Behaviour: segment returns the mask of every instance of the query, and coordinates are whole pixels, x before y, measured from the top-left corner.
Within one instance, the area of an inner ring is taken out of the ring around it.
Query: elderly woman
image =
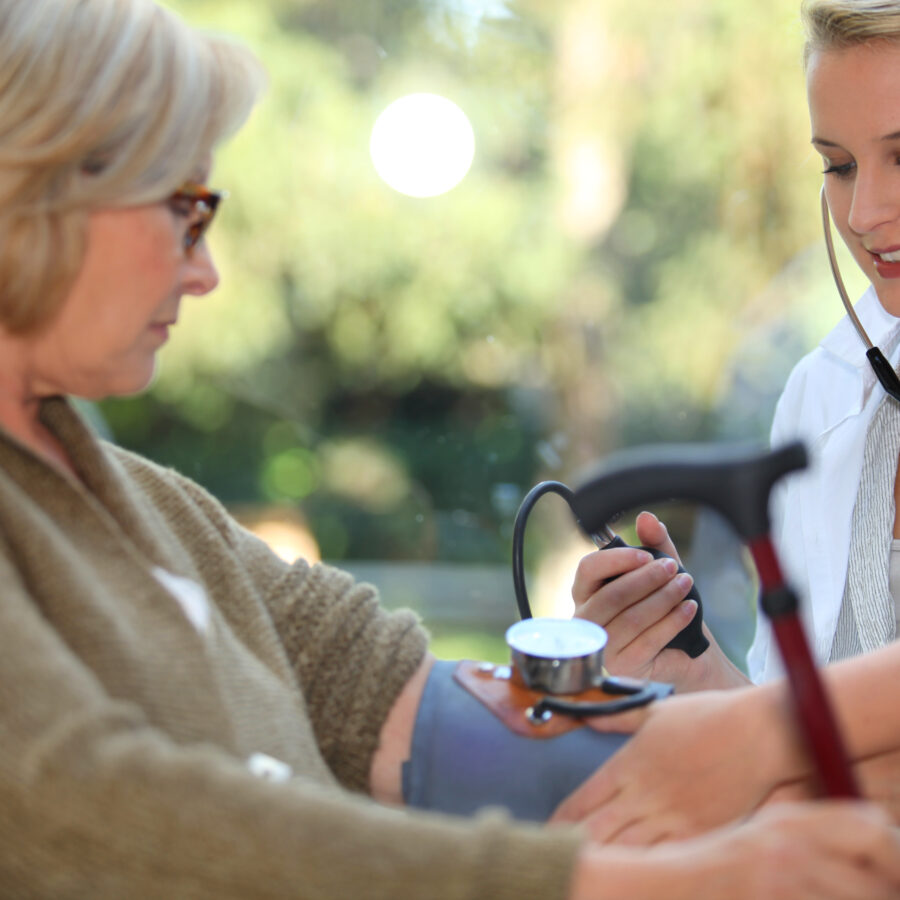
[[[881,816],[870,807],[787,806],[750,824],[675,846],[636,851],[595,845],[578,827],[538,828],[493,815],[470,820],[401,810],[401,773],[433,661],[413,615],[381,611],[373,590],[326,566],[286,565],[235,523],[214,499],[181,475],[96,439],[66,397],[98,398],[141,391],[153,377],[156,354],[177,321],[183,296],[209,293],[219,280],[204,238],[221,196],[206,186],[215,145],[245,119],[262,81],[252,56],[228,41],[196,33],[149,0],[4,0],[0,11],[0,672],[0,894],[19,897],[162,898],[478,898],[735,897],[888,897],[900,884],[900,849]],[[779,846],[789,842],[798,858],[786,864]]]

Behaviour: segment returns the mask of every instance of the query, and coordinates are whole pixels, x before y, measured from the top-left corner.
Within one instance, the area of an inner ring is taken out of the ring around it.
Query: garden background
[[[775,398],[791,366],[841,315],[820,239],[818,208],[821,163],[810,147],[801,61],[802,37],[796,0],[180,0],[168,4],[195,24],[234,34],[254,47],[269,72],[269,91],[247,126],[217,157],[212,183],[230,192],[209,239],[223,282],[210,298],[188,298],[150,393],[103,403],[97,411],[114,439],[196,478],[285,555],[327,559],[379,584],[388,605],[414,605],[433,626],[439,654],[500,657],[502,628],[516,617],[509,573],[511,526],[524,492],[544,478],[568,481],[611,451],[656,442],[765,441]],[[465,110],[475,134],[475,160],[461,184],[441,197],[415,198],[396,193],[379,178],[368,153],[375,118],[394,99],[417,91],[443,95]],[[708,617],[736,659],[752,634],[753,590],[741,554],[718,524],[690,509],[665,510],[703,590]],[[535,606],[568,614],[565,598],[577,556],[589,548],[558,499],[548,497],[532,514],[525,553]]]

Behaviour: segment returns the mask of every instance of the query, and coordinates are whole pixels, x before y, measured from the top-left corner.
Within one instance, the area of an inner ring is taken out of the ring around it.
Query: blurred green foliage
[[[542,477],[564,477],[612,448],[637,442],[763,436],[774,395],[790,365],[839,314],[817,249],[817,161],[809,146],[795,0],[417,0],[173,0],[170,5],[195,24],[234,34],[255,48],[270,74],[270,91],[246,128],[218,153],[213,182],[231,192],[210,238],[223,283],[208,299],[188,299],[152,392],[101,408],[117,440],[181,469],[230,503],[288,503],[304,511],[327,557],[506,561],[512,516],[523,493]],[[367,156],[374,117],[394,98],[415,90],[444,94],[465,109],[476,131],[476,159],[466,179],[449,194],[425,200],[400,196],[379,180]]]

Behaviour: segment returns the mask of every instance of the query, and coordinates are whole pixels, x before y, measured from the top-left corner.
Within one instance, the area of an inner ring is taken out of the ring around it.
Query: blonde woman
[[[900,381],[890,396],[880,384],[854,320],[849,314],[796,366],[779,401],[772,428],[773,446],[801,438],[812,455],[809,471],[787,478],[777,497],[773,530],[787,574],[800,596],[813,650],[820,663],[834,662],[885,646],[897,638],[900,615],[900,530],[898,460],[900,453]],[[900,3],[889,0],[808,0],[801,8],[808,38],[804,49],[813,147],[822,157],[824,177],[823,210],[871,283],[853,312],[871,342],[885,353],[887,369],[900,365],[900,169],[900,92],[896,88],[900,71]],[[611,632],[611,666],[619,671],[674,681],[682,690],[740,686],[749,683],[716,646],[693,662],[676,652],[659,649],[694,615],[691,604],[682,602],[690,585],[681,583],[658,562],[647,566],[620,550],[617,555],[597,553],[583,562],[574,590],[583,614],[606,626]],[[761,620],[747,662],[752,681],[765,681],[782,674],[767,622]],[[675,553],[662,524],[650,514],[640,516],[637,529],[645,543]],[[605,588],[603,580],[622,571],[627,574]]]
[[[882,802],[900,822],[900,706],[896,697],[900,666],[900,644],[895,639],[900,596],[900,526],[898,472],[900,445],[900,402],[880,384],[853,321],[848,316],[796,367],[780,400],[773,429],[775,443],[801,436],[814,457],[810,473],[789,479],[779,500],[774,525],[787,568],[806,603],[805,616],[814,649],[824,670],[865,794]],[[837,230],[872,284],[854,310],[871,340],[895,367],[900,359],[900,87],[900,3],[895,0],[806,0],[802,8],[808,36],[805,57],[812,144],[823,160],[825,203]],[[560,819],[592,818],[594,834],[601,839],[622,838],[637,842],[687,834],[748,813],[773,796],[796,796],[815,789],[806,755],[796,741],[780,683],[776,680],[756,688],[678,698],[651,711],[639,733],[559,814]],[[708,661],[670,660],[649,640],[635,656],[658,677],[674,676],[686,688],[723,688],[742,685],[713,653]],[[779,674],[778,658],[764,622],[751,651],[751,674],[766,682]],[[638,596],[632,616],[645,619],[632,640],[639,642],[664,620],[654,610],[653,591],[637,591],[629,598],[617,597],[624,608]],[[658,520],[648,515],[641,520],[645,539],[674,550]],[[582,591],[591,594],[591,568],[603,563],[595,559],[584,564]],[[633,585],[654,575],[648,566],[631,574]],[[689,801],[698,789],[716,801],[692,805]],[[627,647],[620,620],[609,625]],[[599,727],[624,728],[621,719]],[[646,717],[631,716],[633,727]],[[598,593],[586,602],[602,602]]]
[[[418,762],[410,746],[434,667],[423,633],[410,613],[383,613],[373,590],[326,566],[286,565],[235,523],[212,497],[177,473],[98,440],[70,406],[68,396],[98,398],[143,390],[186,297],[206,295],[219,279],[205,238],[222,195],[208,186],[216,144],[246,117],[262,82],[254,58],[228,41],[195,32],[150,0],[5,0],[0,6],[0,895],[35,898],[320,898],[557,898],[748,897],[787,898],[890,897],[900,884],[900,846],[881,815],[873,808],[799,805],[688,844],[636,852],[599,846],[579,828],[532,828],[497,815],[470,819],[400,810],[403,762]],[[799,857],[784,865],[779,847],[789,841]]]

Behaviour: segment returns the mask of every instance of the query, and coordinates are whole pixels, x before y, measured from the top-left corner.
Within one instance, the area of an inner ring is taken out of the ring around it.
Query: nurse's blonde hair
[[[53,317],[80,268],[84,253],[87,215],[91,209],[136,205],[160,201],[193,175],[219,141],[237,129],[247,116],[265,81],[259,64],[247,49],[221,36],[200,33],[151,0],[2,0],[0,7],[0,326],[15,335],[35,331]]]
[[[873,41],[900,41],[900,2],[887,2],[883,0],[802,0],[801,15],[806,34],[806,41],[804,49],[804,63],[815,52],[849,47]]]

